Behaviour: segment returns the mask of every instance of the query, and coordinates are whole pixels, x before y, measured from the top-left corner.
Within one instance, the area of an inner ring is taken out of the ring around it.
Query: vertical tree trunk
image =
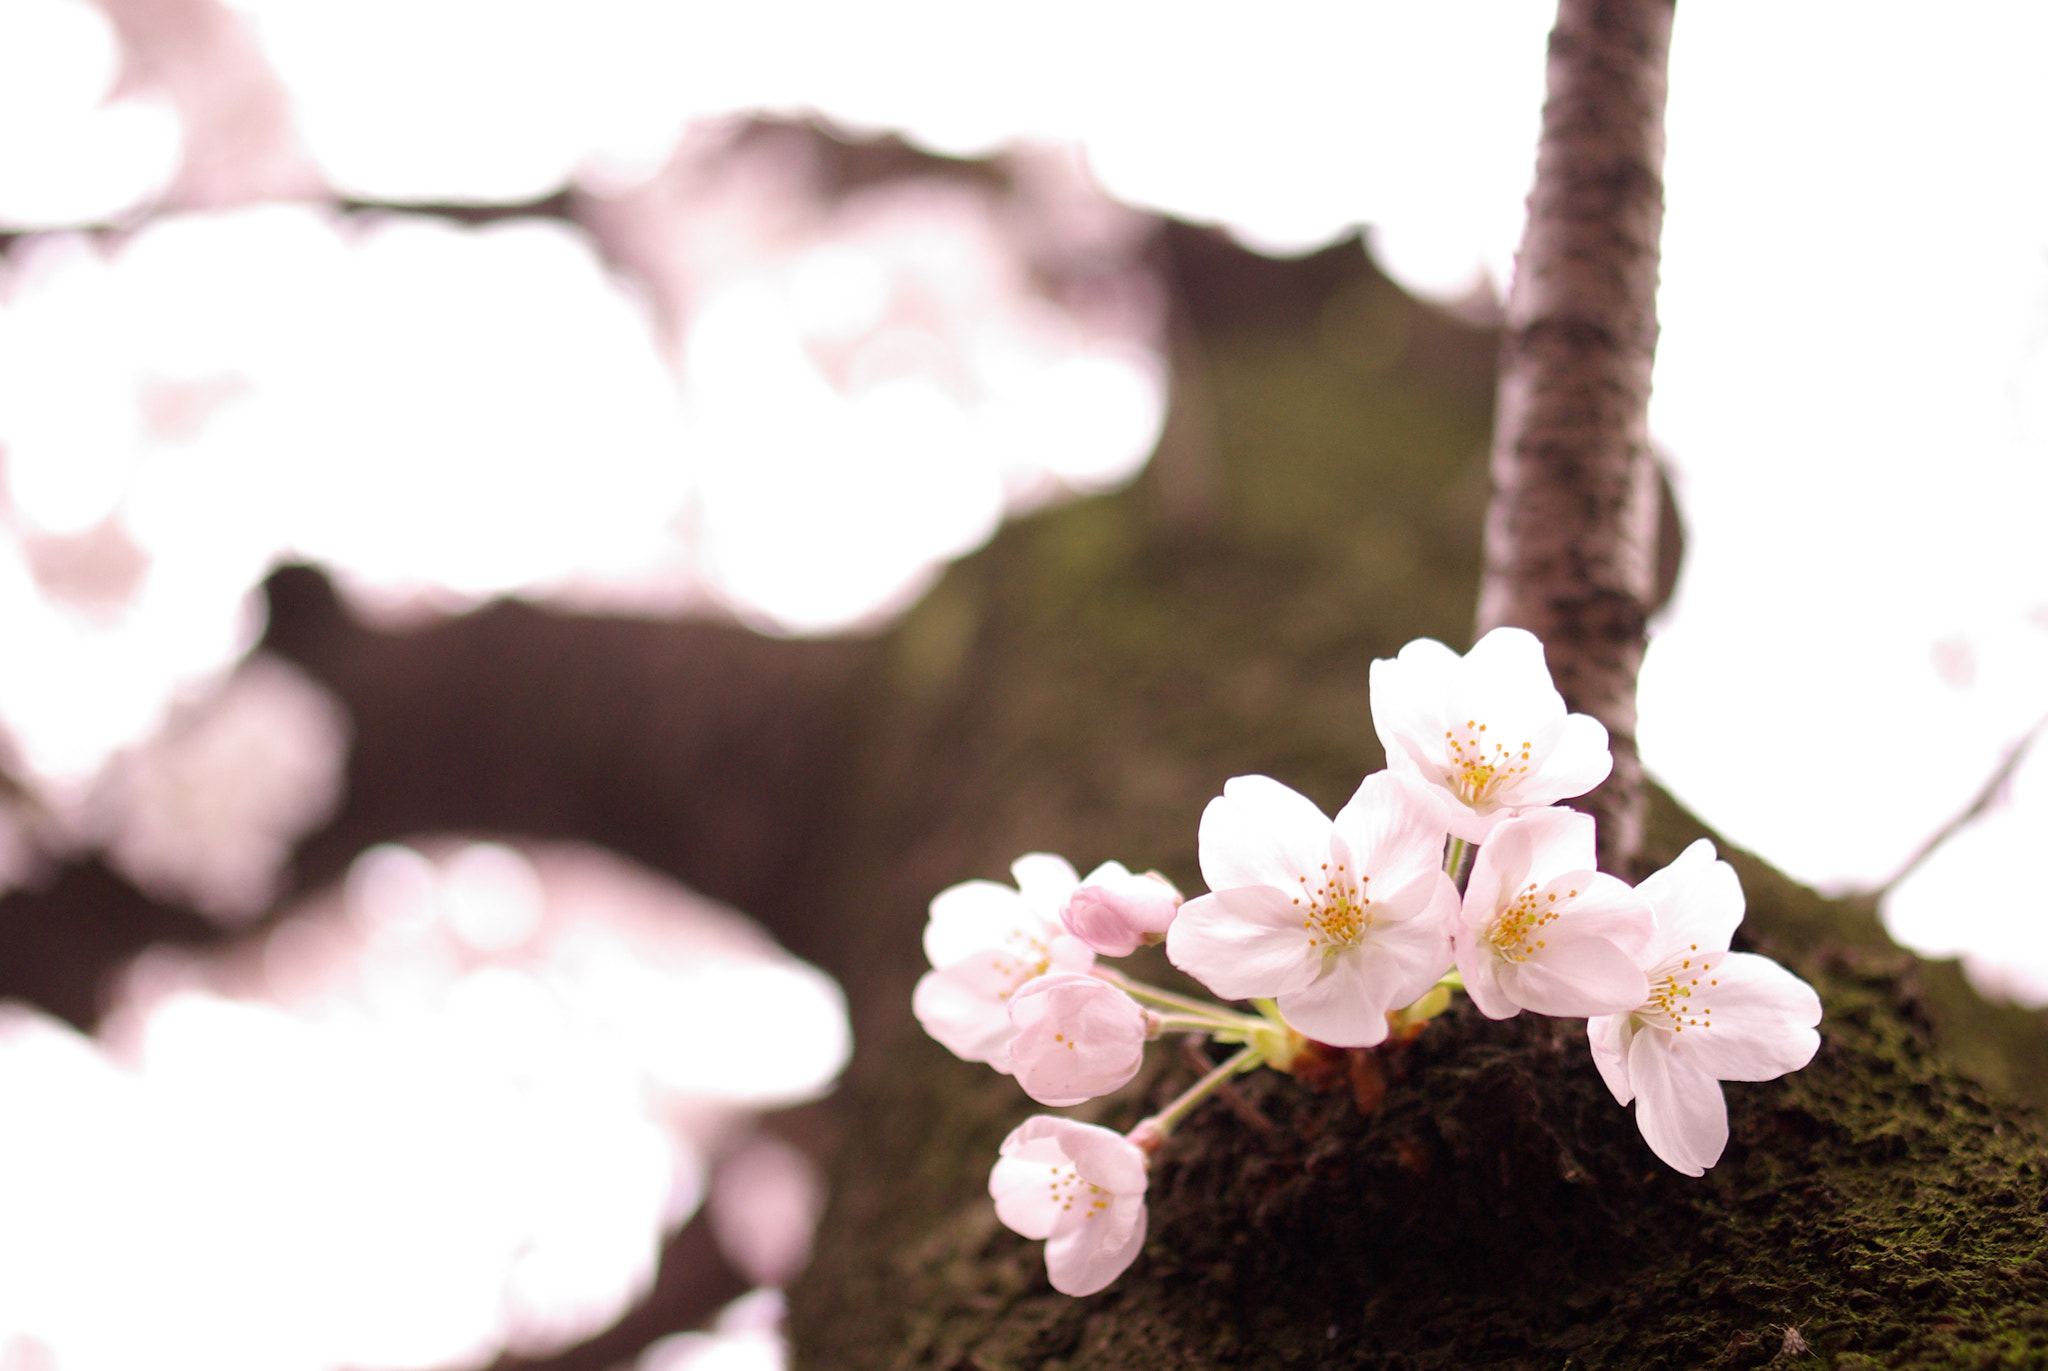
[[[1601,866],[1628,876],[1642,838],[1643,790],[1635,739],[1635,686],[1656,579],[1657,478],[1648,443],[1646,411],[1658,328],[1655,307],[1662,212],[1663,117],[1673,0],[1562,0],[1549,48],[1547,96],[1536,173],[1503,334],[1492,464],[1495,491],[1487,522],[1478,629],[1518,624],[1543,638],[1554,676],[1571,707],[1598,718],[1609,729],[1616,766],[1610,780],[1581,803],[1600,820]]]

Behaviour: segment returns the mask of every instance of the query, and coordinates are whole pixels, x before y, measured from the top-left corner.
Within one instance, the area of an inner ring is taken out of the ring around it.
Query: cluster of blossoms
[[[1265,776],[1234,777],[1201,816],[1198,860],[1210,893],[1185,902],[1165,879],[1108,862],[1083,878],[1061,857],[1034,853],[1013,864],[1016,887],[974,880],[934,898],[924,944],[933,968],[918,984],[913,1009],[929,1034],[958,1055],[1012,1075],[1035,1101],[1069,1106],[1119,1088],[1137,1073],[1147,1041],[1169,1031],[1203,1034],[1239,1049],[1167,1107],[1126,1134],[1054,1115],[1033,1116],[1007,1137],[989,1183],[1000,1219],[1023,1236],[1044,1239],[1051,1284],[1072,1296],[1100,1291],[1130,1265],[1145,1240],[1148,1159],[1189,1111],[1232,1076],[1263,1065],[1291,1071],[1310,1044],[1371,1048],[1443,1011],[1456,988],[1494,1020],[1524,1012],[1585,1019],[1595,1067],[1659,1159],[1695,1177],[1719,1159],[1729,1135],[1721,1081],[1771,1079],[1806,1065],[1817,1049],[1821,1005],[1810,987],[1766,957],[1729,951],[1745,905],[1736,875],[1704,839],[1636,887],[1595,869],[1594,820],[1556,803],[1591,791],[1612,769],[1606,730],[1593,718],[1567,712],[1532,634],[1499,628],[1462,657],[1426,639],[1371,667],[1371,708],[1388,760],[1331,820],[1304,796]],[[1171,963],[1223,999],[1251,1002],[1253,1015],[1141,984],[1098,962],[1162,940]]]

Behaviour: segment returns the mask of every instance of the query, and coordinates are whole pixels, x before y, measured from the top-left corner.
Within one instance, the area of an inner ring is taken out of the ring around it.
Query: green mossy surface
[[[985,1194],[997,1142],[1034,1108],[1005,1077],[956,1061],[921,1035],[907,1013],[926,901],[947,883],[1003,871],[1029,849],[1159,868],[1192,891],[1198,813],[1229,775],[1264,771],[1334,809],[1381,759],[1366,698],[1367,665],[1419,634],[1468,643],[1482,509],[1486,339],[1404,301],[1357,258],[1301,264],[1316,286],[1291,318],[1246,321],[1196,299],[1214,451],[1166,452],[1133,490],[1022,521],[955,570],[886,643],[836,878],[848,904],[824,957],[853,993],[860,1051],[837,1106],[841,1147],[815,1265],[791,1296],[799,1367],[1006,1368],[2048,1366],[2048,1143],[2019,1095],[2048,1096],[2048,1026],[2041,1015],[1984,1005],[1949,966],[1920,963],[1890,947],[1867,904],[1825,900],[1733,851],[1751,906],[1745,937],[1814,982],[1827,1009],[1820,1057],[1792,1078],[1728,1087],[1733,1141],[1705,1179],[1680,1177],[1656,1161],[1593,1071],[1581,1026],[1524,1018],[1496,1025],[1462,1007],[1380,1062],[1389,1087],[1378,1108],[1263,1071],[1240,1086],[1269,1129],[1212,1103],[1177,1134],[1155,1163],[1147,1252],[1108,1292],[1073,1301],[1046,1286],[1040,1249],[1000,1228]],[[1193,1066],[1158,1050],[1132,1087],[1071,1113],[1125,1127],[1188,1081]],[[1160,490],[1184,461],[1213,461],[1210,517],[1166,516]],[[1650,821],[1652,859],[1665,861],[1702,830],[1661,796]]]

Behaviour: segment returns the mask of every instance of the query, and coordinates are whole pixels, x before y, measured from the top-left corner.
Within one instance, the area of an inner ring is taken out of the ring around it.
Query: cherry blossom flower
[[[1024,1091],[1039,1103],[1057,1107],[1071,1106],[1118,1089],[1137,1073],[1149,1032],[1146,1012],[1127,993],[1089,974],[1055,971],[1026,982],[1009,999],[1009,1014],[1015,1033],[1008,1047],[1008,1065]]]
[[[1502,627],[1489,632],[1462,658],[1434,639],[1410,641],[1394,659],[1374,660],[1370,670],[1371,707],[1390,770],[1419,779],[1443,809],[1445,825],[1454,837],[1483,844],[1497,825],[1509,816],[1589,792],[1608,776],[1612,763],[1605,727],[1588,715],[1568,713],[1550,678],[1540,640],[1523,629]]]
[[[1026,1238],[1047,1239],[1046,1262],[1052,1287],[1073,1297],[1091,1294],[1103,1289],[1131,1265],[1142,1247],[1146,1232],[1147,1159],[1136,1145],[1109,1129],[1043,1114],[1027,1120],[1006,1137],[989,1183],[999,1220]]]
[[[1619,1104],[1635,1101],[1637,1126],[1654,1153],[1674,1169],[1695,1177],[1719,1161],[1729,1134],[1721,1080],[1766,1081],[1807,1065],[1817,1050],[1821,1004],[1810,986],[1766,957],[1727,950],[1744,913],[1744,898],[1734,871],[1703,838],[1637,887],[1655,915],[1656,933],[1643,958],[1650,988],[1632,1010],[1591,1018],[1587,1027],[1594,1062]]]
[[[1134,875],[1117,862],[1108,862],[1097,868],[1069,898],[1061,915],[1067,931],[1104,956],[1126,956],[1143,943],[1157,942],[1167,932],[1183,900],[1177,888],[1156,873]]]
[[[1595,823],[1588,815],[1551,807],[1501,822],[1477,855],[1453,935],[1457,963],[1466,991],[1482,1013],[1499,1020],[1527,1009],[1543,1014],[1575,1017],[1618,1012],[1642,1003],[1649,989],[1641,964],[1653,936],[1654,922],[1644,897],[1615,877],[1595,871]]]
[[[1372,1046],[1388,1036],[1387,1014],[1424,996],[1450,964],[1449,930],[1459,897],[1442,868],[1445,828],[1413,782],[1383,771],[1367,777],[1333,822],[1305,797],[1266,776],[1234,777],[1204,811],[1199,830],[1199,857],[1211,893],[1185,903],[1167,935],[1168,960],[1225,999],[1276,997],[1280,1014],[1300,1032],[1335,1046]]]
[[[1009,1045],[1015,1031],[1009,1013],[1009,998],[1028,981],[1051,970],[1086,971],[1095,955],[1083,942],[1064,933],[1059,912],[1081,881],[1072,866],[1061,857],[1035,852],[1011,864],[1016,888],[981,879],[948,887],[932,900],[923,946],[934,969],[921,977],[913,996],[913,1012],[930,1035],[964,1060],[986,1062],[999,1071],[1009,1072]]]

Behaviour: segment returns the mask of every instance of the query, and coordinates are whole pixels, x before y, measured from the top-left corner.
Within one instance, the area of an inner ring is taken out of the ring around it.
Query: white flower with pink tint
[[[1587,1031],[1595,1065],[1620,1104],[1635,1102],[1638,1128],[1656,1156],[1683,1174],[1700,1175],[1720,1158],[1729,1134],[1721,1080],[1766,1081],[1807,1065],[1817,1050],[1821,1004],[1810,986],[1766,957],[1727,950],[1744,913],[1744,899],[1734,870],[1702,839],[1636,888],[1652,909],[1657,929],[1643,960],[1649,984],[1647,996],[1631,1010],[1590,1018]]]
[[[999,1220],[1026,1238],[1045,1239],[1047,1272],[1054,1288],[1073,1297],[1092,1294],[1106,1287],[1129,1267],[1142,1247],[1146,1232],[1147,1158],[1131,1141],[1107,1129],[1055,1116],[1034,1116],[1007,1136],[989,1181]]]
[[[1369,675],[1372,713],[1390,770],[1419,779],[1442,807],[1445,825],[1454,837],[1483,844],[1497,824],[1514,814],[1584,794],[1605,780],[1612,766],[1606,729],[1589,715],[1570,713],[1553,684],[1539,639],[1522,629],[1500,628],[1488,633],[1462,658],[1440,642],[1424,638],[1408,643],[1394,659],[1374,660]]]
[[[1179,891],[1158,873],[1133,874],[1117,862],[1107,862],[1092,872],[1068,899],[1061,917],[1068,932],[1087,943],[1097,954],[1124,957],[1143,944],[1156,943],[1166,934],[1183,900]]]
[[[1413,783],[1383,771],[1367,778],[1333,821],[1302,795],[1263,775],[1232,778],[1203,814],[1199,832],[1200,865],[1212,892],[1185,903],[1167,934],[1168,960],[1225,999],[1274,998],[1287,1023],[1311,1038],[1337,1046],[1373,1046],[1388,1035],[1387,1014],[1422,998],[1450,966],[1450,922],[1459,904],[1456,890],[1442,869],[1446,830]]]
[[[1014,1033],[1008,1048],[1008,1066],[1025,1092],[1039,1103],[1056,1107],[1072,1106],[1120,1088],[1137,1073],[1150,1029],[1146,1013],[1127,993],[1089,974],[1057,971],[1031,979],[1010,997],[1009,1014]]]
[[[1642,1003],[1649,989],[1641,964],[1653,937],[1654,922],[1646,899],[1619,879],[1595,870],[1595,825],[1588,815],[1551,807],[1502,822],[1478,851],[1453,935],[1458,969],[1469,997],[1488,1018],[1505,1019],[1525,1009],[1549,1015],[1579,1017],[1617,1012]]]
[[[1064,932],[1059,913],[1080,882],[1074,868],[1061,857],[1043,853],[1023,856],[1012,865],[1016,888],[981,879],[949,887],[932,900],[923,945],[933,968],[920,979],[913,996],[913,1012],[930,1035],[964,1060],[986,1062],[999,1071],[1009,1071],[1009,1043],[1014,1034],[1008,1001],[1023,984],[1051,970],[1086,971],[1095,955],[1085,944]]]

